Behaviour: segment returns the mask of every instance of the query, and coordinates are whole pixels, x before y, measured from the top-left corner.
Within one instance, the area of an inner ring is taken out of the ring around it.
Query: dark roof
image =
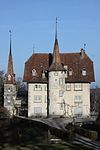
[[[67,71],[72,70],[72,76],[67,75],[69,76],[66,78],[66,82],[87,82],[89,83],[95,81],[94,76],[94,69],[92,60],[88,57],[86,53],[84,51],[84,58],[83,55],[82,56],[81,52],[77,53],[60,53],[61,62],[63,66],[67,66]],[[23,80],[26,82],[42,82],[42,83],[47,81],[47,75],[45,79],[42,79],[42,75],[43,71],[47,74],[48,71],[50,66],[51,66],[53,57],[51,53],[45,54],[47,53],[36,53],[38,54],[34,54],[26,61],[24,71],[24,75]],[[32,70],[35,69],[36,71],[36,76],[32,76]],[[86,76],[84,76],[82,75],[82,71],[84,68],[86,72]]]

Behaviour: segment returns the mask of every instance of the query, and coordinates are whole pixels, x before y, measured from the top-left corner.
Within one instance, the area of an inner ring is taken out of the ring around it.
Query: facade
[[[15,76],[13,68],[13,62],[11,48],[11,34],[10,37],[10,49],[8,61],[8,65],[7,72],[5,76],[4,87],[4,107],[7,108],[8,112],[9,110],[10,115],[12,115],[16,114],[16,109],[15,105],[17,90],[16,85]]]
[[[90,114],[90,83],[95,81],[94,80],[94,72],[93,63],[91,59],[89,58],[84,49],[81,49],[81,51],[77,53],[60,53],[59,51],[59,47],[58,42],[57,35],[56,33],[53,54],[49,53],[38,53],[32,54],[32,56],[27,60],[25,64],[24,75],[24,81],[28,83],[28,116],[31,117],[31,116],[38,117],[36,116],[42,117],[40,116],[57,117],[57,116],[64,117],[85,116],[89,116]]]

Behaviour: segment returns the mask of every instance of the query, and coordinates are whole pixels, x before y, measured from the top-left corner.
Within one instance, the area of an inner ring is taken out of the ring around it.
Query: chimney
[[[82,47],[80,51],[81,57],[83,59],[85,55],[85,51]]]

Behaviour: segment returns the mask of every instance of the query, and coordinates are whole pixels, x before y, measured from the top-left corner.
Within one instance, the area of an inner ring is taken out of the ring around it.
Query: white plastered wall
[[[28,117],[33,116],[39,115],[42,116],[47,116],[47,99],[46,101],[47,93],[47,84],[37,83],[29,83],[28,86]],[[34,101],[34,96],[37,96],[35,95],[40,95],[41,97],[41,102],[38,102]],[[36,108],[41,108],[41,114],[36,114],[35,111]],[[35,89],[35,85],[40,85],[41,86],[41,90],[33,90]]]

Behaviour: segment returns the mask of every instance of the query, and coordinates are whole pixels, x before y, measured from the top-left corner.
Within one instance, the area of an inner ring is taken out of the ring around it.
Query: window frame
[[[73,71],[71,67],[69,70],[69,76],[72,76],[73,75]]]
[[[63,90],[59,90],[59,97],[63,97],[64,91]]]
[[[37,74],[36,70],[37,69],[32,69],[32,76],[36,76],[36,72]]]
[[[74,103],[77,104],[77,103],[81,104],[82,102],[82,95],[75,95],[74,98]]]
[[[42,86],[39,84],[35,84],[34,87],[34,91],[42,91]]]
[[[71,83],[66,83],[66,91],[71,91],[71,87]],[[68,87],[69,85],[70,87]]]
[[[82,91],[83,90],[82,83],[74,83],[74,91]]]
[[[87,72],[85,68],[83,68],[82,71],[82,76],[86,76],[87,74]]]
[[[34,99],[33,102],[36,103],[41,103],[42,101],[42,95],[34,95]]]

